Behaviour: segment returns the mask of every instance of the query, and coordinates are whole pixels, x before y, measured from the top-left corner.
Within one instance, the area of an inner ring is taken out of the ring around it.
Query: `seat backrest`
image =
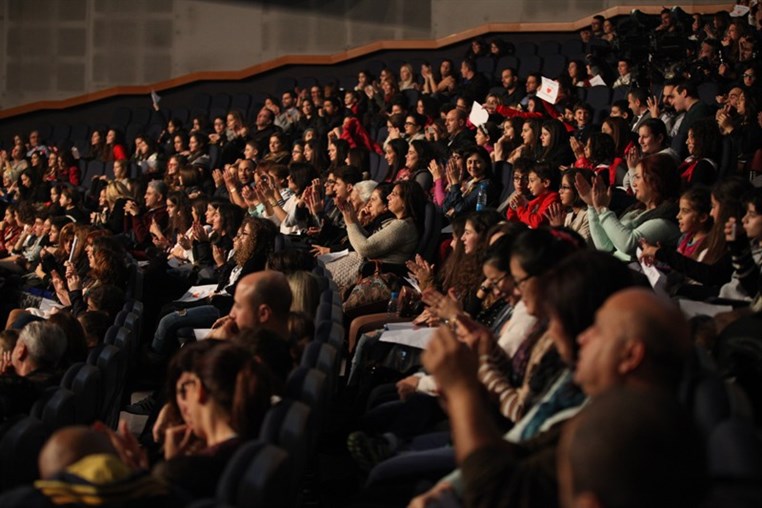
[[[710,477],[726,480],[754,480],[758,482],[762,482],[762,441],[751,423],[734,419],[730,419],[723,422],[714,428],[708,439],[707,462]]]
[[[65,388],[58,388],[46,403],[42,411],[42,421],[49,429],[54,430],[79,423],[85,423],[77,421],[76,413],[76,397],[74,393]]]
[[[545,76],[555,79],[562,75],[566,67],[566,57],[558,54],[543,56],[543,64],[542,71]]]
[[[315,369],[311,369],[306,367],[298,367],[290,373],[286,383],[286,396],[291,399],[300,401],[306,404],[310,407],[312,414],[312,421],[311,425],[321,428],[323,424],[323,419],[325,415],[327,399],[327,378],[326,374]]]
[[[516,44],[516,55],[522,57],[531,55],[535,55],[537,52],[537,47],[535,43],[530,41],[523,41]]]
[[[48,402],[58,390],[59,386],[49,386],[39,395],[30,408],[29,415],[42,420],[43,416],[44,410]]]
[[[94,349],[88,358],[88,363],[96,366],[100,370],[102,378],[102,387],[100,411],[99,418],[112,428],[116,428],[121,407],[121,400],[124,388],[126,372],[127,358],[126,352],[116,346],[105,344]]]
[[[533,55],[525,55],[521,57],[521,61],[519,69],[519,77],[522,79],[526,79],[529,74],[533,73],[540,72],[542,65],[542,60],[540,57]]]
[[[332,317],[332,308],[333,306],[332,301],[321,301],[316,310],[315,317],[315,325],[319,326],[321,322],[327,322],[331,321]]]
[[[686,365],[679,389],[679,397],[681,401],[691,412],[697,427],[704,437],[708,437],[717,425],[731,416],[731,403],[725,383],[718,375],[702,365],[698,354],[694,354]]]
[[[282,449],[278,447],[259,440],[255,440],[245,444],[235,453],[228,463],[218,483],[217,500],[231,506],[257,506],[277,508],[291,506],[295,489],[289,485],[290,475],[290,462],[288,453]]]
[[[431,202],[426,202],[423,230],[421,233],[416,252],[429,262],[433,260],[436,250],[438,242],[434,241],[434,238],[438,237],[441,227],[441,217],[438,208]]]
[[[39,419],[32,417],[24,417],[11,425],[0,439],[0,490],[4,491],[17,486],[30,483],[39,477],[37,458],[42,447],[51,433]]]
[[[310,409],[304,402],[284,399],[268,410],[261,427],[259,438],[269,443],[279,446],[288,452],[295,460],[306,458],[308,438]]]
[[[125,351],[130,357],[134,348],[133,340],[133,332],[125,326],[122,326],[117,329],[115,333],[111,334],[107,333],[104,343],[113,345]],[[114,328],[110,327],[109,332]]]
[[[87,189],[89,189],[95,176],[100,176],[104,174],[104,163],[98,160],[92,160],[87,163],[81,179],[82,185]]]
[[[587,101],[595,110],[607,107],[610,105],[611,97],[611,88],[604,86],[594,86],[587,89]]]
[[[538,46],[537,54],[542,57],[558,55],[560,50],[560,46],[558,42],[546,40],[547,41],[541,41]]]
[[[99,413],[101,398],[101,372],[97,367],[83,363],[71,376],[65,376],[61,385],[74,393],[75,397],[76,419],[78,423],[89,424],[96,420]]]
[[[130,312],[130,310],[125,309],[121,309],[117,314],[114,321],[114,326],[118,326],[119,327],[124,326],[125,321]]]

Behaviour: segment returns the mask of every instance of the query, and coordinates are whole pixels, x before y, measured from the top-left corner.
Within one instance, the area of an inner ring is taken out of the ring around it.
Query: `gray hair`
[[[161,180],[151,180],[147,185],[155,191],[162,195],[164,197],[166,197],[168,190],[167,185]]]
[[[373,191],[377,186],[378,182],[371,180],[365,180],[354,184],[353,188],[357,193],[359,198],[361,199],[363,203],[367,203],[369,200]]]
[[[36,368],[55,368],[64,354],[67,348],[67,340],[64,331],[57,325],[50,323],[40,321],[36,321],[27,324],[21,331],[19,335],[18,341],[23,343],[26,347],[29,353],[30,361]]]

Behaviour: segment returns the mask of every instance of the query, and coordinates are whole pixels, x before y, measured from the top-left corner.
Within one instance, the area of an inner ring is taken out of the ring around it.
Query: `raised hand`
[[[430,313],[444,320],[454,321],[458,315],[462,314],[462,309],[460,303],[452,293],[445,295],[433,288],[427,288],[422,294],[422,300],[429,308]]]
[[[195,240],[199,242],[207,242],[209,239],[208,235],[205,229],[200,222],[195,222],[192,227],[192,233]]]
[[[433,375],[442,394],[447,398],[450,393],[462,389],[470,390],[479,384],[477,376],[478,362],[477,354],[458,339],[450,328],[440,326],[434,333],[421,358],[426,371]]]
[[[570,146],[575,157],[578,159],[584,156],[584,150],[581,144],[577,138],[571,135],[569,139]]]
[[[652,119],[653,118],[658,119],[660,114],[660,112],[657,98],[655,96],[647,97],[647,107]]]
[[[557,202],[549,206],[545,213],[546,219],[547,217],[550,226],[558,227],[563,226],[566,217],[566,213],[563,206]]]
[[[605,208],[610,204],[612,196],[611,188],[606,185],[601,175],[597,175],[595,178],[592,190],[592,194],[593,206],[598,209]]]
[[[581,200],[589,206],[593,206],[593,194],[592,187],[588,181],[580,174],[575,175],[575,182],[574,182],[576,190]]]

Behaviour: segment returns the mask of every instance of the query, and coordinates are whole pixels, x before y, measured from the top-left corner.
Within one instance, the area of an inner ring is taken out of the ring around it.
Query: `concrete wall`
[[[551,0],[391,0],[0,0],[0,107],[6,108],[40,100],[62,99],[120,85],[143,85],[202,70],[238,70],[284,54],[328,54],[378,40],[438,38],[489,22],[530,22],[573,21],[615,5],[664,4],[659,1]],[[717,3],[710,0],[680,3],[694,5]]]

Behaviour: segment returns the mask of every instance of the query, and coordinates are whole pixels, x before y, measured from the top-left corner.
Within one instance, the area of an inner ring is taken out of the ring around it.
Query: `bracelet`
[[[280,207],[283,207],[285,204],[285,200],[281,198],[277,201],[277,205]]]
[[[236,193],[237,191],[237,190],[234,186],[233,188],[229,188],[229,193]]]
[[[277,204],[276,202],[271,200],[270,202],[269,200],[269,205],[272,207],[276,206]]]

